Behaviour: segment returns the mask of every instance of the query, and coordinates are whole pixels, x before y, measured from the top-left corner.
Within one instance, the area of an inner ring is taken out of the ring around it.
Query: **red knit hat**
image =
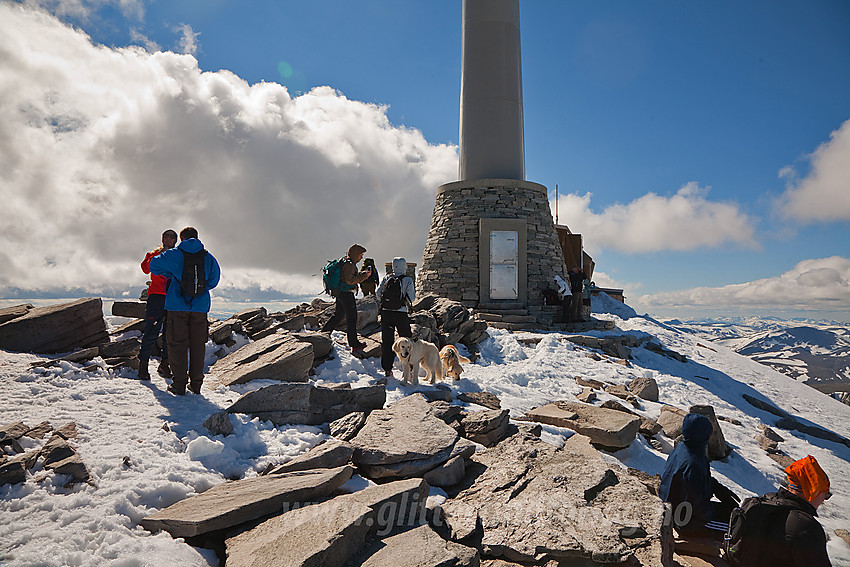
[[[806,499],[810,501],[820,493],[829,492],[830,488],[830,482],[828,477],[813,456],[807,454],[807,456],[794,462],[785,469],[790,487],[801,491]]]

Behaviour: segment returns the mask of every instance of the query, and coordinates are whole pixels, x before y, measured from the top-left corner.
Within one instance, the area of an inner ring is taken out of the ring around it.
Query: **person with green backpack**
[[[359,340],[357,333],[357,311],[355,297],[355,292],[359,284],[369,278],[371,274],[371,267],[359,272],[357,265],[363,258],[367,248],[355,243],[350,247],[346,256],[337,260],[329,261],[323,271],[323,280],[326,292],[334,296],[336,305],[334,314],[322,327],[322,332],[331,332],[345,318],[348,343],[354,354],[360,354],[367,345]]]

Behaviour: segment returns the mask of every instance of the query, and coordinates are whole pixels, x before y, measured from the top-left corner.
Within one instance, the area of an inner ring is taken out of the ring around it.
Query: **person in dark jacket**
[[[322,327],[322,332],[331,332],[344,318],[346,322],[346,327],[348,343],[355,355],[362,353],[366,344],[359,340],[357,333],[357,311],[355,297],[355,292],[359,284],[370,277],[372,270],[367,268],[363,271],[358,271],[357,265],[363,258],[367,248],[355,243],[349,248],[348,253],[341,261],[340,286],[335,292],[335,313]]]
[[[169,286],[166,294],[165,307],[168,314],[166,324],[170,366],[173,376],[173,383],[166,389],[174,395],[185,395],[187,386],[194,394],[200,394],[204,376],[205,345],[208,339],[208,314],[210,310],[211,298],[209,291],[218,285],[221,274],[219,264],[212,254],[204,252],[204,265],[205,289],[200,295],[190,298],[182,296],[180,281],[183,277],[184,261],[184,253],[195,254],[205,251],[204,246],[198,238],[198,231],[192,227],[186,227],[180,233],[180,244],[175,248],[165,251],[151,259],[149,266],[152,273],[170,278],[172,282]]]
[[[752,567],[831,567],[826,548],[826,537],[823,528],[815,518],[818,508],[831,496],[829,479],[814,457],[808,455],[786,467],[787,483],[776,492],[764,495],[767,503],[778,506],[777,512],[770,515],[755,537],[764,538],[757,542],[759,559]],[[745,546],[749,543],[744,536],[741,541]]]
[[[683,439],[668,457],[659,489],[659,498],[671,504],[674,527],[679,534],[685,537],[713,537],[721,540],[728,524],[729,516],[739,500],[733,492],[712,478],[707,451],[708,441],[714,428],[708,418],[700,414],[690,413],[683,419],[682,430]],[[711,501],[714,494],[719,498],[720,502]]]
[[[367,279],[360,283],[360,288],[365,298],[368,295],[376,295],[376,291],[379,284],[379,278],[377,268],[373,258],[365,258],[363,265],[363,270],[370,269],[371,271],[370,275]]]
[[[165,307],[165,301],[169,279],[163,276],[152,274],[149,266],[151,259],[166,250],[174,248],[177,242],[178,235],[175,230],[169,229],[162,233],[161,246],[147,253],[141,265],[142,272],[151,275],[146,302],[145,315],[145,326],[142,337],[140,351],[138,356],[139,364],[139,380],[150,380],[149,361],[154,343],[162,335],[161,360],[157,370],[158,374],[165,378],[171,378],[171,373],[168,361],[168,355],[166,333],[163,332],[167,313]]]
[[[570,271],[568,275],[570,286],[571,295],[569,299],[570,303],[569,316],[569,322],[578,322],[582,321],[582,305],[583,301],[582,294],[584,282],[586,276],[580,266],[574,266]],[[565,301],[568,299],[565,296]]]

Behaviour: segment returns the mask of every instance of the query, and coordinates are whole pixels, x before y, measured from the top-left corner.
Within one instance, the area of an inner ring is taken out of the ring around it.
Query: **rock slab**
[[[102,310],[102,302],[100,298],[87,298],[68,303],[30,309],[26,314],[12,319],[0,325],[0,348],[17,352],[50,353],[65,352],[80,348],[94,346],[108,342],[109,338]]]
[[[529,411],[526,415],[526,419],[539,422],[568,428],[588,437],[594,444],[607,448],[618,449],[627,447],[634,439],[640,427],[641,421],[638,417],[624,412],[577,403],[569,402],[554,402]]]
[[[302,342],[286,333],[275,333],[247,345],[229,354],[214,365],[212,371],[215,380],[222,385],[240,384],[257,379],[268,379],[289,382],[307,382],[314,358],[313,347],[309,342]]]
[[[285,503],[314,501],[327,496],[350,479],[354,469],[348,465],[334,469],[321,469],[312,471],[260,476],[255,478],[224,483],[197,495],[187,498],[143,519],[139,525],[152,532],[163,530],[168,532],[174,537],[189,537],[233,527],[243,523],[255,520],[282,510]]]

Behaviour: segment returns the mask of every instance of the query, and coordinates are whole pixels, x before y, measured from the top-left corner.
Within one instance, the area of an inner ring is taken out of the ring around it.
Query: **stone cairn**
[[[500,179],[480,180],[448,183],[438,188],[435,206],[417,283],[417,293],[421,295],[429,293],[463,303],[467,307],[477,307],[480,298],[479,263],[479,226],[481,218],[521,219],[527,221],[527,306],[543,306],[543,291],[552,287],[552,277],[555,273],[565,278],[566,268],[557,237],[545,187],[532,182]]]

